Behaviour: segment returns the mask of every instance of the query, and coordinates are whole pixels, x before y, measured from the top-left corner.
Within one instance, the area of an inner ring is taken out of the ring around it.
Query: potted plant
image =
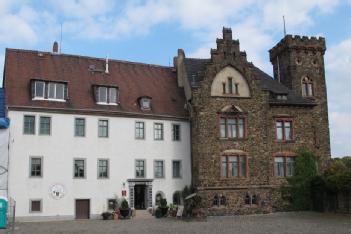
[[[129,216],[130,211],[128,201],[125,199],[123,199],[120,206],[120,213],[123,218],[128,218]]]
[[[157,218],[161,218],[162,216],[162,212],[160,207],[157,207],[156,211],[155,212],[155,217]]]
[[[177,211],[177,205],[176,205],[172,203],[169,205],[169,215],[172,217],[176,217]]]
[[[160,204],[160,208],[161,210],[162,216],[166,216],[168,211],[167,201],[164,197],[162,200],[161,198]]]

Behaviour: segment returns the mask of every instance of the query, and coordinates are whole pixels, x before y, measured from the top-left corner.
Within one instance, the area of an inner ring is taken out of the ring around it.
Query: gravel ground
[[[177,233],[181,234],[186,233],[260,233],[260,234],[267,233],[271,234],[275,233],[279,234],[288,233],[300,234],[301,233],[311,234],[315,233],[322,234],[324,233],[333,234],[351,233],[351,215],[341,214],[331,214],[307,212],[289,212],[285,213],[279,213],[260,215],[238,216],[212,217],[208,217],[206,221],[190,221],[178,220],[171,218],[155,219],[157,218],[112,221],[92,220],[66,221],[48,222],[38,222],[16,223],[15,234],[27,234],[31,233],[40,234],[76,233],[87,234],[100,233],[98,234],[117,233],[136,233],[143,234],[150,233],[154,234],[161,233]],[[9,232],[1,229],[0,234]]]

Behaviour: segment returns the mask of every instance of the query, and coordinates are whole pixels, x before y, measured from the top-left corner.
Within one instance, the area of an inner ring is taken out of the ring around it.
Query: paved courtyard
[[[320,234],[324,233],[333,234],[351,233],[351,215],[335,214],[328,214],[308,212],[290,212],[286,213],[279,213],[260,215],[221,217],[208,217],[206,221],[185,221],[168,218],[161,219],[151,218],[146,218],[129,220],[109,221],[95,220],[52,222],[41,222],[17,223],[15,233],[22,234],[34,233],[37,234],[79,233],[90,234],[97,233],[101,234],[108,233],[137,233],[142,234],[151,233],[155,234],[160,233],[222,233],[280,233],[299,233],[316,233]],[[7,230],[1,230],[0,233],[7,233]]]

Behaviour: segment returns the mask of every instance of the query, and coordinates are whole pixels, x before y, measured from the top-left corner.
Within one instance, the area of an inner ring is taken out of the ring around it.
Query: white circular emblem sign
[[[63,185],[59,184],[57,184],[53,185],[50,189],[50,195],[55,199],[59,199],[63,198],[65,194],[65,190]]]

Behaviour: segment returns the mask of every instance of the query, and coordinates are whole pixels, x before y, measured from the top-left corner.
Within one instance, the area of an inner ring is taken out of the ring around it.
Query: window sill
[[[32,98],[32,101],[43,101],[58,102],[66,102],[66,100],[62,99],[58,99],[44,98]]]
[[[246,180],[250,178],[248,177],[241,176],[239,177],[221,177],[220,180],[225,181],[229,181],[227,180],[231,181],[239,180],[243,181],[241,180]]]
[[[241,138],[228,138],[218,137],[219,140],[224,141],[244,141],[248,139],[247,137]]]
[[[107,105],[114,106],[118,106],[118,104],[116,103],[112,103],[100,102],[96,102],[97,105]]]

